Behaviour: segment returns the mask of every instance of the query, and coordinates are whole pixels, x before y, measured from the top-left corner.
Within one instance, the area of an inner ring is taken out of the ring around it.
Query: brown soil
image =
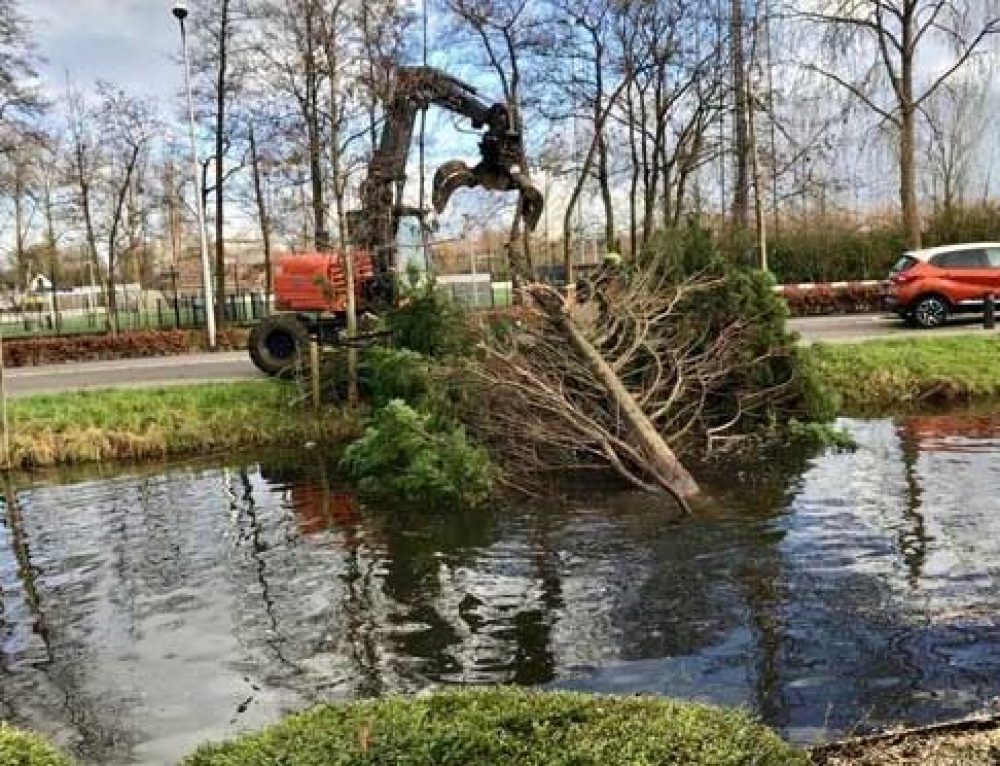
[[[848,741],[815,749],[812,753],[812,762],[818,766],[979,766],[1000,766],[1000,720],[993,718],[974,720]]]

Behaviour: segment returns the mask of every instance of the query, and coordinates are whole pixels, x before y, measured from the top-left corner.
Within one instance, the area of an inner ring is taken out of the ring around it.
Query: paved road
[[[252,365],[245,351],[181,355],[170,357],[91,362],[8,369],[5,373],[5,383],[9,396],[20,396],[90,388],[134,388],[264,377]]]
[[[799,333],[804,343],[824,342],[829,343],[842,343],[873,339],[892,338],[897,339],[939,337],[949,335],[972,334],[981,334],[985,332],[996,332],[983,330],[981,317],[973,315],[954,319],[945,327],[932,330],[913,329],[906,326],[896,316],[885,314],[863,314],[859,315],[810,317],[795,318],[790,321],[790,327]]]
[[[133,388],[183,384],[187,383],[260,378],[264,377],[251,364],[245,351],[206,354],[193,354],[169,357],[53,365],[9,369],[4,373],[8,396],[21,396],[91,388]],[[790,326],[801,335],[804,343],[822,342],[833,343],[882,338],[933,337],[955,334],[983,334],[979,318],[960,319],[945,328],[931,331],[914,330],[906,327],[896,318],[885,315],[852,315],[835,317],[810,317],[793,319]]]

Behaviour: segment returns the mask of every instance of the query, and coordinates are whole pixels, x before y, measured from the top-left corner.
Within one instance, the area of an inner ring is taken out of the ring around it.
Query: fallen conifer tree
[[[832,416],[829,400],[795,349],[794,337],[785,330],[785,311],[765,275],[715,262],[690,276],[681,275],[661,259],[652,257],[629,267],[604,269],[578,286],[578,300],[569,300],[551,287],[535,284],[524,287],[527,312],[517,327],[489,338],[469,368],[478,390],[463,417],[503,463],[513,484],[530,490],[534,479],[548,472],[587,467],[608,467],[637,488],[670,493],[686,510],[699,494],[699,486],[677,454],[703,455],[747,444],[793,419],[822,420]]]

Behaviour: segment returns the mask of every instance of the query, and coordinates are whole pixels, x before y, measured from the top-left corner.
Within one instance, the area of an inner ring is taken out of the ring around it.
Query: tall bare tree
[[[837,83],[896,133],[899,173],[899,197],[907,246],[919,248],[921,241],[921,223],[917,191],[918,175],[918,115],[935,93],[959,71],[981,47],[988,37],[1000,31],[1000,10],[991,0],[837,0],[833,3],[811,1],[799,13],[800,17],[822,24],[828,40],[842,66],[838,69],[810,63],[810,68]],[[926,58],[943,48],[955,52],[932,78],[921,78]],[[872,54],[874,63],[861,70],[856,63]]]
[[[123,246],[122,240],[127,228],[126,207],[133,184],[156,128],[156,118],[150,104],[107,83],[98,83],[98,93],[100,102],[93,116],[100,126],[100,133],[105,151],[102,177],[107,213],[105,225],[106,247],[107,302],[109,315],[109,328],[114,334],[120,330],[117,306],[116,270],[120,268],[118,259]]]
[[[18,0],[0,0],[0,122],[8,122],[22,118],[29,118],[37,113],[43,105],[36,78],[37,57],[29,25],[20,10]]]
[[[984,67],[981,76],[970,78],[957,78],[945,84],[928,103],[925,113],[929,130],[929,138],[927,147],[928,179],[935,207],[949,217],[965,200],[971,183],[973,170],[989,119],[988,90],[993,79],[988,73],[993,67]]]
[[[66,98],[68,129],[71,145],[70,176],[76,189],[78,215],[83,225],[87,258],[97,276],[104,282],[99,255],[97,233],[95,222],[95,188],[103,159],[103,147],[97,136],[94,112],[88,105],[82,92],[69,87]]]

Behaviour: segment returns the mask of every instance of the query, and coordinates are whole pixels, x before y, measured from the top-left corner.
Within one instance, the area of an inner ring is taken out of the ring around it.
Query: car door
[[[966,249],[939,254],[932,259],[931,263],[944,271],[942,275],[948,286],[948,299],[956,305],[982,304],[985,294],[992,290],[990,283],[992,270],[988,268],[987,255],[985,249]]]

